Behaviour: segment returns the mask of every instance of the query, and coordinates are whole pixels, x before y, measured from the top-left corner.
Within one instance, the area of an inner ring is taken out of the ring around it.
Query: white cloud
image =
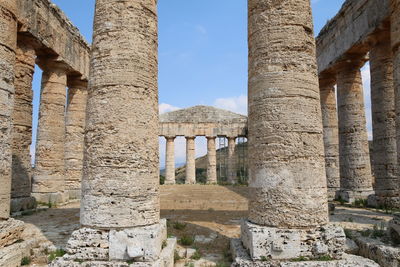
[[[159,104],[159,113],[162,114],[168,112],[179,110],[181,108],[173,106],[169,104],[164,103],[160,103],[162,104]]]
[[[247,96],[243,95],[236,97],[223,98],[219,98],[214,101],[214,106],[218,108],[224,109],[241,114],[246,115],[247,115]]]

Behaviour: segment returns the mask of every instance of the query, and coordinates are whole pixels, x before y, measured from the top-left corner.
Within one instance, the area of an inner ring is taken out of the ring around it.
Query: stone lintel
[[[241,238],[243,245],[249,253],[252,260],[261,260],[265,259],[280,260],[288,260],[303,257],[314,259],[324,256],[329,256],[333,259],[341,259],[344,252],[344,246],[346,238],[342,228],[334,225],[327,225],[311,229],[282,229],[271,227],[257,225],[247,221],[242,221],[241,228]]]

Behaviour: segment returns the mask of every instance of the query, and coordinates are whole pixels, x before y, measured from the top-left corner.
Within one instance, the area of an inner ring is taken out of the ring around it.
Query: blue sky
[[[164,112],[200,104],[211,105],[245,114],[247,110],[247,0],[158,0],[159,24],[159,91],[160,111]],[[90,42],[92,38],[92,28],[94,9],[94,0],[53,0],[79,29],[84,37]],[[312,0],[315,30],[317,34],[328,20],[334,16],[345,0]],[[33,89],[35,94],[34,132],[36,128],[40,87],[40,79],[41,73],[38,68],[35,74]],[[184,162],[184,139],[177,140],[176,162]],[[204,138],[197,138],[197,155],[203,155],[206,150]],[[162,166],[164,159],[164,142],[161,138],[160,144],[161,160]]]

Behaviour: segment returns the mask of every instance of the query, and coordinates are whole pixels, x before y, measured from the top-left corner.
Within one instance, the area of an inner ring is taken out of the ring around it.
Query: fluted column
[[[217,163],[216,148],[216,137],[207,136],[207,183],[210,184],[216,184],[217,182],[217,171],[216,167]]]
[[[336,104],[336,100],[335,79],[331,77],[320,77],[319,83],[320,87],[321,103],[323,130],[323,135],[325,151],[325,160],[328,194],[328,198],[332,201],[335,197],[337,192],[340,188],[339,152],[338,118]]]
[[[338,70],[337,76],[339,135],[340,174],[341,182],[341,190],[340,195],[345,201],[352,202],[357,199],[365,199],[373,193],[372,188],[372,177],[369,150],[368,138],[364,105],[362,77],[360,69],[364,61],[356,60],[351,63],[347,62]]]
[[[375,182],[375,190],[377,198],[377,205],[379,206],[387,204],[393,206],[394,204],[399,205],[400,183],[397,168],[396,122],[395,107],[395,98],[393,78],[393,67],[392,54],[390,42],[390,32],[385,32],[377,37],[377,42],[370,52],[371,86],[372,114],[373,132],[373,151]]]
[[[11,183],[12,157],[12,139],[11,135],[12,127],[12,117],[14,94],[15,61],[17,38],[17,20],[16,16],[17,8],[17,2],[15,1],[0,0],[0,65],[1,67],[0,76],[0,159],[0,219],[9,219],[10,209]]]
[[[65,133],[65,116],[66,94],[67,79],[66,70],[62,64],[51,60],[41,60],[39,64],[43,68],[38,128],[34,171],[32,187],[33,196],[40,202],[51,202],[58,203],[67,201],[67,196],[65,193],[65,163],[64,159]]]
[[[73,77],[68,79],[68,98],[66,112],[66,126],[65,149],[65,166],[66,170],[65,181],[66,189],[69,193],[70,200],[80,198],[81,186],[81,180],[83,172],[84,138],[85,119],[86,115],[87,91],[87,82]]]
[[[228,182],[232,184],[234,184],[238,183],[237,178],[237,169],[236,150],[236,137],[228,137]]]
[[[196,175],[195,156],[195,137],[186,137],[186,178],[185,183],[188,184],[196,184]]]
[[[166,139],[166,154],[165,173],[165,184],[174,184],[176,183],[175,178],[175,152],[174,145],[175,137],[165,137]]]
[[[15,95],[13,115],[13,127],[12,136],[13,140],[12,147],[12,185],[11,196],[13,200],[11,205],[12,211],[17,211],[31,208],[35,205],[31,195],[31,177],[32,173],[30,149],[32,138],[32,102],[33,98],[32,83],[35,65],[36,54],[34,49],[27,40],[19,40],[17,50],[15,70]]]
[[[400,4],[398,0],[391,0],[391,43],[392,57],[393,67],[394,87],[395,97],[396,119],[396,132],[397,154],[397,167],[400,163]],[[400,178],[400,168],[398,168],[398,175]],[[397,192],[398,195],[400,192]]]

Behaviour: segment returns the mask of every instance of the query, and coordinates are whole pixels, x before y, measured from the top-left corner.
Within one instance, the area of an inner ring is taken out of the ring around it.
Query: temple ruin
[[[168,222],[160,216],[159,153],[159,136],[166,138],[166,185],[175,186],[174,140],[179,136],[186,137],[186,185],[196,184],[195,137],[207,137],[207,184],[215,186],[217,179],[216,139],[222,137],[228,140],[227,176],[230,184],[237,184],[237,163],[234,157],[237,138],[248,137],[249,193],[248,217],[240,221],[240,238],[231,238],[232,266],[380,266],[394,266],[399,248],[384,244],[375,249],[368,240],[360,242],[359,256],[349,254],[344,228],[329,221],[328,201],[338,200],[352,204],[362,202],[378,209],[387,208],[397,211],[400,207],[400,20],[400,0],[347,0],[337,15],[327,23],[315,40],[310,0],[290,0],[284,1],[248,0],[248,46],[249,52],[248,117],[212,107],[198,106],[158,115],[158,27],[157,0],[124,1],[116,0],[96,0],[93,45],[89,45],[60,9],[49,0],[0,0],[0,129],[0,266],[19,266],[23,257],[31,253],[37,242],[23,238],[24,223],[11,216],[26,211],[34,211],[38,204],[63,205],[80,200],[80,228],[73,231],[65,248],[66,254],[51,262],[49,266],[173,266],[177,239],[167,234]],[[34,168],[32,168],[29,147],[32,141],[32,81],[36,64],[42,71],[40,109]],[[367,61],[370,65],[373,130],[372,155],[369,148],[361,70]],[[387,231],[391,240],[400,240],[400,215],[394,214]],[[379,251],[379,258],[370,251]]]

